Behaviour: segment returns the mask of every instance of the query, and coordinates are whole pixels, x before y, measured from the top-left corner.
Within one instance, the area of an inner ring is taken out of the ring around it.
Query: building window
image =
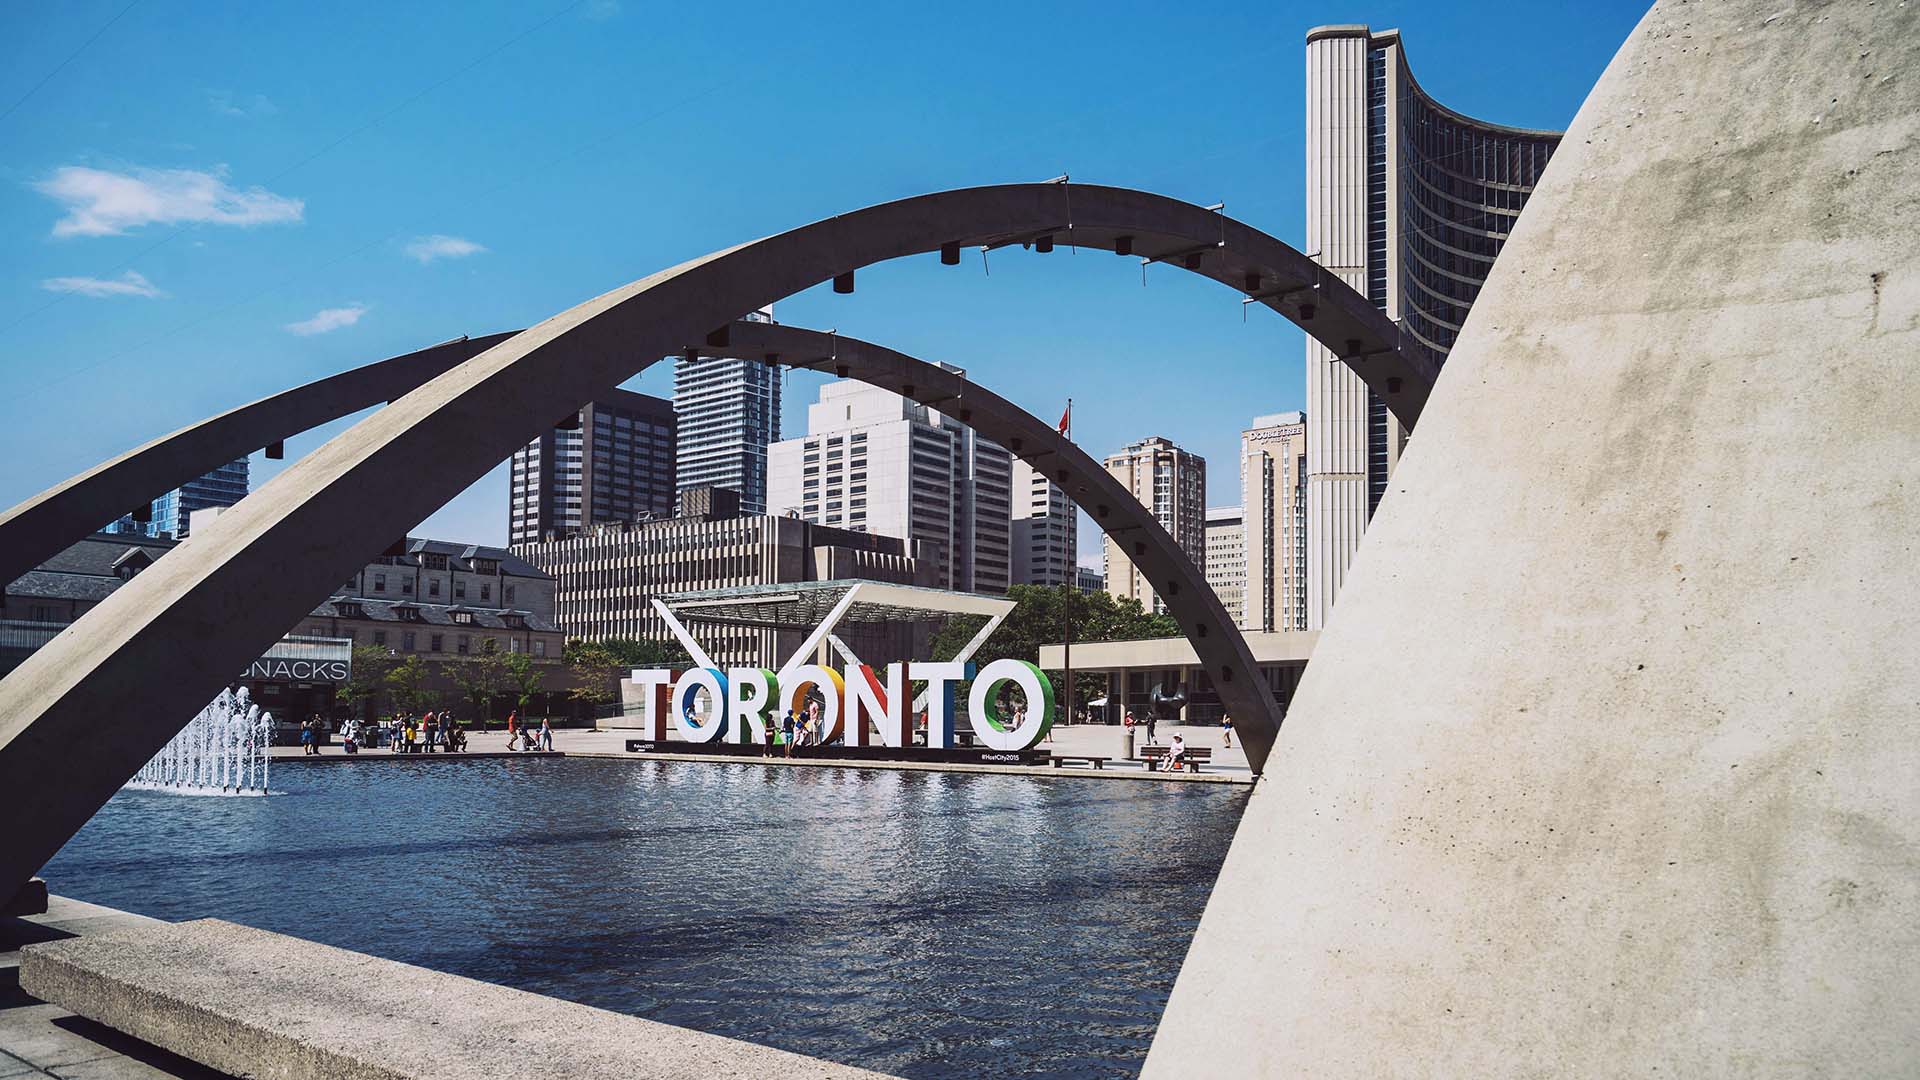
[[[464,580],[456,580],[454,583],[454,596],[458,599],[464,599],[466,595],[466,584]]]
[[[404,595],[411,595],[413,592],[413,584],[411,578],[403,578],[401,581],[401,590]]]
[[[387,643],[387,635],[385,631],[377,630],[373,632],[373,645],[384,647]]]
[[[461,635],[457,637],[456,645],[457,653],[461,655],[467,655],[470,651],[470,638],[466,635]]]
[[[47,605],[32,605],[30,615],[31,621],[42,622],[52,622],[57,621],[54,607]]]
[[[535,657],[542,657],[546,656],[546,641],[542,639],[537,639],[532,642],[532,652]]]
[[[483,602],[491,600],[491,584],[483,583],[480,587],[480,598]]]
[[[402,647],[404,651],[414,651],[416,648],[416,636],[414,632],[409,631],[404,633]]]
[[[440,595],[440,583],[438,579],[433,579],[429,581],[429,596],[436,597]]]
[[[374,577],[373,587],[374,591],[384,592],[386,588],[386,579],[384,574],[375,574]]]
[[[436,653],[443,651],[443,636],[439,634],[432,634],[430,637],[430,651]]]
[[[515,586],[509,585],[504,587],[504,602],[510,604],[514,602],[515,598]]]

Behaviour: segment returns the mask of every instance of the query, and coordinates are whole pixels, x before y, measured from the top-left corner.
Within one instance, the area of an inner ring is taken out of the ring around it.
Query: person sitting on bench
[[[1172,740],[1166,758],[1167,771],[1182,771],[1185,767],[1186,746],[1182,735],[1177,733],[1172,736]]]

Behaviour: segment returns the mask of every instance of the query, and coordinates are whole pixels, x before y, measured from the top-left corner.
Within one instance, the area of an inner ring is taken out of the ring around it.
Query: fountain
[[[266,795],[272,717],[251,700],[245,687],[226,690],[200,712],[125,785],[128,789],[160,791],[184,794],[237,795]]]

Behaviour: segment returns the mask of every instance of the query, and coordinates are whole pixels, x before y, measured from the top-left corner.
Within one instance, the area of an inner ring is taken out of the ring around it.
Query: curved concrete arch
[[[0,513],[0,583],[11,582],[89,532],[159,493],[171,490],[232,460],[320,425],[400,397],[435,376],[512,336],[510,332],[471,338],[464,337],[360,367],[274,394],[190,425],[114,457]]]
[[[1295,320],[1376,386],[1397,416],[1414,419],[1432,384],[1432,371],[1398,349],[1398,329],[1365,300],[1291,247],[1219,213],[1168,198],[1126,189],[1064,184],[1027,184],[958,189],[881,204],[709,254],[630,283],[547,319],[423,384],[306,456],[102,603],[0,682],[0,786],[11,828],[0,831],[0,892],[24,882],[165,740],[173,718],[188,715],[382,545],[452,497],[562,414],[750,311],[826,280],[850,287],[855,270],[891,258],[938,251],[956,261],[960,246],[1066,242],[1166,261],[1224,282]]]
[[[958,374],[888,348],[850,337],[784,325],[741,321],[729,328],[727,344],[696,350],[710,356],[760,356],[788,366],[826,371],[891,390],[925,405],[938,407],[1027,462],[1061,487],[1107,535],[1123,545],[1136,565],[1153,581],[1169,612],[1186,634],[1234,721],[1253,771],[1260,773],[1277,733],[1281,715],[1242,635],[1195,564],[1144,506],[1097,461],[1040,418]]]

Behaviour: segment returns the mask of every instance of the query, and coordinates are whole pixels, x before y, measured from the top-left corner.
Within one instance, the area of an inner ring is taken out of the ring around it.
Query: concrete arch
[[[98,465],[0,513],[0,582],[11,582],[81,537],[157,493],[171,490],[251,451],[398,397],[513,335],[509,332],[474,338],[464,337],[353,369],[251,402],[158,438]]]
[[[1253,771],[1261,771],[1278,731],[1281,715],[1241,633],[1198,568],[1147,509],[1096,461],[1045,421],[958,374],[888,348],[849,337],[791,326],[741,321],[730,326],[727,344],[697,350],[707,355],[760,356],[788,366],[827,371],[894,391],[922,404],[941,408],[1046,474],[1086,511],[1106,534],[1124,546],[1137,566],[1153,581],[1170,614],[1186,634],[1232,717]]]
[[[1217,212],[1128,189],[1062,184],[1029,184],[960,189],[881,204],[690,260],[577,305],[437,376],[309,454],[81,619],[0,682],[0,789],[12,827],[0,832],[0,893],[23,882],[165,741],[170,718],[189,714],[382,544],[444,503],[558,416],[754,309],[826,280],[851,289],[855,270],[887,259],[935,251],[956,262],[960,246],[1066,242],[1169,262],[1222,281],[1295,320],[1376,386],[1394,412],[1411,423],[1427,397],[1434,372],[1398,349],[1399,330],[1366,301],[1291,247]]]

